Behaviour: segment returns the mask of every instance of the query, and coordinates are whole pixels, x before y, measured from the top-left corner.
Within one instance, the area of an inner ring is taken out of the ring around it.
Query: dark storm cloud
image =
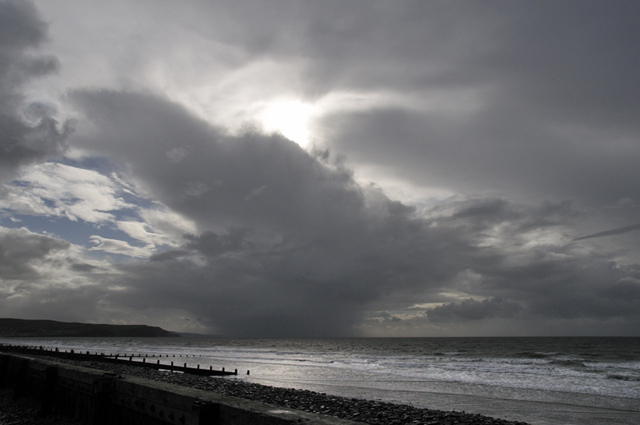
[[[425,232],[425,222],[413,218],[415,209],[390,200],[380,192],[358,186],[340,163],[327,163],[280,136],[266,136],[255,133],[232,137],[191,117],[181,107],[154,96],[108,92],[79,92],[74,95],[100,130],[95,138],[83,141],[86,148],[103,149],[128,161],[133,177],[143,181],[157,199],[194,220],[203,232],[199,235],[187,235],[184,250],[159,254],[144,266],[127,268],[134,294],[127,294],[120,302],[179,306],[234,334],[302,334],[306,331],[325,335],[346,333],[363,305],[398,287],[409,291],[420,286],[426,277],[438,285],[456,272],[446,254],[458,249],[454,235],[445,243],[439,230]],[[183,147],[179,162],[164,154]]]
[[[180,107],[159,97],[132,93],[82,91],[74,94],[75,102],[88,113],[96,127],[92,136],[77,143],[128,162],[132,178],[141,180],[155,198],[195,221],[201,233],[186,236],[182,249],[156,254],[149,262],[119,265],[118,283],[128,288],[105,297],[113,304],[135,309],[183,309],[212,329],[232,335],[287,336],[349,334],[369,305],[391,298],[409,305],[418,297],[425,301],[441,298],[440,293],[455,289],[486,300],[454,302],[434,310],[427,318],[435,322],[542,316],[555,318],[634,317],[637,301],[632,300],[616,311],[615,288],[634,292],[631,274],[606,258],[581,253],[563,242],[530,244],[539,234],[570,225],[582,212],[568,201],[522,206],[501,198],[460,198],[418,214],[416,209],[391,200],[375,188],[358,185],[343,164],[330,161],[331,155],[312,155],[287,139],[250,132],[235,137],[196,119]],[[463,274],[477,275],[476,283],[464,283]]]
[[[251,132],[238,137],[230,137],[221,129],[213,127],[189,115],[183,108],[154,96],[108,92],[77,92],[74,97],[96,123],[110,130],[85,143],[85,147],[125,158],[131,163],[136,176],[142,178],[153,190],[158,199],[172,208],[188,215],[206,227],[225,226],[263,226],[276,231],[283,228],[291,231],[316,233],[318,225],[328,232],[354,232],[347,227],[350,220],[357,220],[362,211],[363,196],[351,178],[350,172],[339,165],[330,169],[311,156],[296,144],[280,136],[265,136]],[[181,152],[177,161],[174,153]]]
[[[206,233],[200,237],[188,236],[188,249],[141,267],[127,268],[127,275],[138,277],[131,283],[133,293],[123,294],[118,303],[131,303],[132,298],[142,305],[154,304],[167,308],[178,305],[198,317],[202,322],[235,335],[335,335],[347,333],[371,304],[391,299],[407,304],[418,299],[438,301],[438,293],[457,290],[486,299],[451,302],[426,312],[424,316],[431,323],[461,323],[491,319],[576,320],[636,320],[640,305],[638,272],[613,263],[607,257],[573,251],[566,246],[544,245],[528,248],[524,246],[528,240],[516,238],[525,229],[532,231],[552,228],[571,217],[571,213],[559,220],[565,207],[528,209],[496,201],[488,209],[486,200],[457,205],[457,212],[447,217],[409,220],[400,217],[394,225],[377,222],[368,224],[381,227],[372,234],[360,233],[366,243],[354,244],[348,237],[326,241],[289,240],[287,245],[249,243],[231,235]],[[506,241],[504,249],[482,245],[494,227],[502,228],[499,237]],[[460,277],[466,273],[474,274],[478,280],[469,284]],[[193,260],[194,249],[205,258],[204,263]]]
[[[23,111],[21,87],[29,80],[49,74],[58,68],[58,61],[52,57],[35,55],[32,50],[39,46],[46,38],[47,25],[39,18],[33,4],[23,1],[1,1],[0,6],[0,179],[8,177],[18,166],[45,159],[50,156],[62,153],[65,146],[64,141],[72,128],[69,122],[60,131],[57,121],[53,119],[50,107],[42,104],[33,104]]]

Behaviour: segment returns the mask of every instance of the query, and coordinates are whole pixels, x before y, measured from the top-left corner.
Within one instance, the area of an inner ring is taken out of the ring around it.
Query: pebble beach
[[[528,425],[524,422],[511,421],[458,411],[446,411],[418,408],[408,405],[396,404],[364,399],[339,397],[311,391],[273,387],[247,382],[231,378],[206,377],[148,369],[130,366],[97,362],[82,362],[57,359],[59,361],[121,375],[126,375],[174,384],[241,398],[257,401],[278,407],[298,410],[332,416],[372,425],[522,425]],[[34,422],[3,422],[0,415],[0,425],[51,423],[52,422],[37,422],[41,418],[33,417]],[[33,416],[33,412],[25,412],[25,414]],[[55,424],[66,425],[57,421]]]

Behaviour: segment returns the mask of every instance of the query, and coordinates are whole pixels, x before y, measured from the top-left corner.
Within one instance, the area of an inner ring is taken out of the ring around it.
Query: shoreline
[[[372,400],[334,396],[307,390],[275,387],[228,378],[214,377],[205,377],[165,371],[160,371],[138,367],[92,361],[86,362],[61,359],[55,359],[54,361],[113,373],[169,383],[197,389],[260,402],[278,407],[292,409],[341,418],[372,425],[529,425],[525,422],[512,421],[459,411],[446,411],[414,407],[410,405],[392,403]]]

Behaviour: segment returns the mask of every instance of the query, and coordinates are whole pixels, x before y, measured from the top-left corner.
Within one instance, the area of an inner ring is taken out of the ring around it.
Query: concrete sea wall
[[[22,355],[0,353],[0,387],[13,389],[15,397],[31,397],[40,401],[43,414],[60,413],[69,415],[88,425],[124,425],[128,424],[145,425],[250,425],[283,425],[294,424],[317,425],[356,425],[355,422],[293,410],[279,408],[256,402],[170,384],[132,377],[122,377],[87,368],[58,363]]]

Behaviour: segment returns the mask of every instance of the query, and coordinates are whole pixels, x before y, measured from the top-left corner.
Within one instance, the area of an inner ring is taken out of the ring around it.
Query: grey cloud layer
[[[226,136],[224,130],[214,128],[190,115],[182,108],[157,97],[113,92],[78,92],[74,96],[77,102],[89,111],[97,124],[110,130],[87,142],[85,147],[127,158],[132,165],[134,173],[150,185],[158,199],[179,211],[186,213],[207,227],[218,225],[269,225],[276,230],[284,226],[303,232],[320,223],[329,223],[337,217],[347,218],[358,214],[363,201],[357,190],[343,190],[353,184],[348,170],[330,171],[295,144],[279,136],[267,137],[251,134],[237,138]],[[178,151],[182,152],[178,159],[172,154]]]
[[[637,100],[640,95],[635,72],[640,66],[640,58],[635,47],[640,41],[640,33],[636,21],[640,8],[636,2],[624,1],[609,6],[597,1],[539,2],[402,2],[402,7],[388,2],[279,2],[255,8],[248,6],[253,2],[241,2],[244,8],[224,2],[210,7],[213,18],[239,23],[251,22],[256,31],[242,32],[243,25],[214,25],[205,31],[253,57],[300,64],[294,80],[298,91],[312,100],[333,91],[388,93],[406,97],[404,106],[382,104],[351,110],[340,110],[323,118],[320,128],[328,144],[356,164],[394,170],[395,174],[419,186],[438,186],[457,192],[476,193],[488,190],[522,198],[578,199],[582,203],[599,209],[625,198],[640,199],[638,163],[640,156],[640,111]]]
[[[7,231],[0,233],[0,276],[3,280],[26,281],[36,281],[45,278],[37,269],[36,265],[41,261],[45,260],[48,254],[55,251],[68,249],[69,243],[65,241],[31,233],[24,229]]]
[[[478,329],[478,324],[502,322],[510,334],[533,333],[537,322],[571,332],[636,333],[640,315],[640,268],[622,247],[597,246],[606,236],[633,237],[640,197],[637,55],[637,2],[455,2],[389,2],[275,1],[271,2],[233,1],[113,3],[115,9],[139,13],[124,14],[121,23],[135,41],[125,61],[119,55],[112,66],[128,84],[149,76],[141,70],[156,63],[163,70],[180,68],[162,52],[187,52],[175,60],[212,51],[221,68],[246,69],[271,62],[291,67],[291,84],[303,100],[313,101],[333,94],[362,96],[363,102],[335,106],[315,124],[323,139],[316,151],[308,151],[281,136],[249,130],[239,134],[203,121],[160,90],[72,89],[68,97],[81,117],[77,134],[69,136],[71,125],[58,126],[48,106],[35,104],[20,113],[25,84],[58,68],[56,59],[34,55],[46,37],[46,26],[28,2],[0,1],[0,165],[6,179],[19,167],[63,153],[66,142],[88,155],[107,158],[144,196],[193,221],[196,230],[183,236],[183,245],[155,253],[149,259],[98,263],[83,260],[78,247],[51,236],[5,228],[0,236],[1,309],[21,315],[42,304],[40,312],[62,318],[164,317],[174,313],[199,322],[209,330],[230,335],[261,336],[349,335],[369,329],[425,334],[434,329]],[[419,187],[443,188],[455,195],[422,209],[396,201],[372,184],[359,183],[355,177],[360,166],[388,170],[382,177],[399,177]],[[612,231],[593,233],[583,223],[606,224]],[[39,269],[52,273],[52,284],[44,284]]]
[[[0,228],[0,309],[4,317],[15,317],[47,319],[53,317],[63,320],[78,321],[94,315],[103,290],[96,285],[84,286],[79,275],[87,272],[94,272],[94,276],[99,276],[97,268],[86,263],[72,252],[70,243],[59,238],[33,233],[24,228],[18,229],[8,229]]]
[[[294,143],[279,136],[264,136],[253,132],[234,138],[191,117],[181,108],[157,97],[109,92],[82,92],[75,95],[77,102],[87,109],[100,129],[100,136],[87,142],[84,146],[126,156],[134,177],[142,180],[163,203],[195,220],[204,233],[187,237],[185,248],[199,253],[206,261],[206,266],[197,266],[187,252],[159,254],[136,274],[136,268],[128,269],[128,274],[137,276],[133,291],[144,291],[140,299],[177,304],[182,298],[185,309],[196,309],[198,316],[234,333],[248,333],[259,323],[271,332],[303,334],[303,330],[325,334],[344,333],[358,312],[357,307],[387,291],[392,291],[394,284],[414,286],[421,272],[432,269],[438,275],[440,266],[420,262],[420,253],[431,250],[429,239],[434,236],[419,233],[422,224],[409,218],[413,209],[391,201],[379,192],[368,193],[354,182],[349,172],[339,164],[324,164]],[[182,146],[185,153],[179,161],[171,160],[164,154]],[[221,227],[230,227],[229,233],[213,233]],[[173,294],[165,296],[150,295],[150,291]],[[143,276],[154,276],[149,284]],[[195,193],[188,190],[194,187],[201,188]],[[143,146],[153,146],[153,153]],[[399,274],[398,267],[407,269]]]
[[[76,102],[88,111],[99,131],[82,146],[127,159],[133,178],[142,180],[156,198],[195,221],[201,234],[185,236],[183,249],[158,254],[145,263],[120,266],[125,275],[118,280],[129,289],[109,296],[114,305],[126,305],[132,308],[180,308],[214,329],[236,335],[335,335],[351,333],[366,309],[391,297],[405,304],[438,300],[445,304],[423,315],[431,322],[477,320],[494,317],[540,317],[550,319],[575,319],[636,320],[640,298],[636,297],[640,283],[636,271],[614,264],[608,256],[585,252],[565,238],[529,246],[542,232],[555,232],[579,219],[582,212],[569,202],[548,203],[535,206],[517,205],[504,199],[463,199],[430,209],[424,217],[413,208],[391,200],[375,188],[359,186],[343,166],[303,151],[298,145],[281,137],[249,132],[238,137],[229,135],[190,116],[184,109],[158,97],[129,93],[84,91],[74,94]],[[440,294],[454,290],[486,299],[482,301],[448,299]],[[464,274],[477,276],[474,282],[465,281]],[[618,293],[628,293],[627,298],[616,298]]]
[[[580,237],[574,239],[574,241],[578,241],[588,239],[606,236],[622,234],[630,232],[637,230],[640,230],[640,223],[637,224],[626,226],[619,228],[608,230]]]
[[[323,127],[329,128],[333,145],[359,164],[401,165],[396,172],[404,178],[419,184],[432,184],[475,193],[491,189],[511,196],[564,198],[573,197],[591,206],[610,205],[625,197],[638,198],[639,169],[635,165],[640,157],[640,111],[636,100],[639,94],[633,70],[638,68],[640,59],[634,46],[640,39],[640,33],[633,19],[639,12],[637,3],[623,2],[607,8],[599,2],[563,2],[559,4],[544,2],[484,2],[481,13],[461,15],[447,21],[456,35],[471,31],[474,38],[460,40],[461,46],[445,50],[436,60],[441,69],[434,73],[428,65],[408,68],[422,70],[420,78],[402,80],[417,98],[428,100],[435,90],[448,90],[451,97],[442,97],[442,106],[426,111],[410,106],[384,106],[326,117]],[[405,55],[399,63],[433,59],[433,51]],[[463,97],[456,108],[446,108],[446,101],[458,94]],[[400,31],[390,37],[402,45],[410,44]],[[382,64],[394,55],[382,55]],[[430,14],[416,14],[415,21]]]
[[[57,69],[58,61],[52,57],[35,55],[28,50],[37,47],[45,40],[47,27],[39,18],[34,7],[29,2],[11,1],[0,2],[0,179],[6,178],[15,170],[17,166],[43,160],[53,155],[61,154],[64,149],[64,141],[71,129],[70,124],[66,124],[63,129],[59,129],[56,120],[52,118],[52,114],[46,105],[35,104],[23,111],[21,86],[31,79],[49,74]]]

